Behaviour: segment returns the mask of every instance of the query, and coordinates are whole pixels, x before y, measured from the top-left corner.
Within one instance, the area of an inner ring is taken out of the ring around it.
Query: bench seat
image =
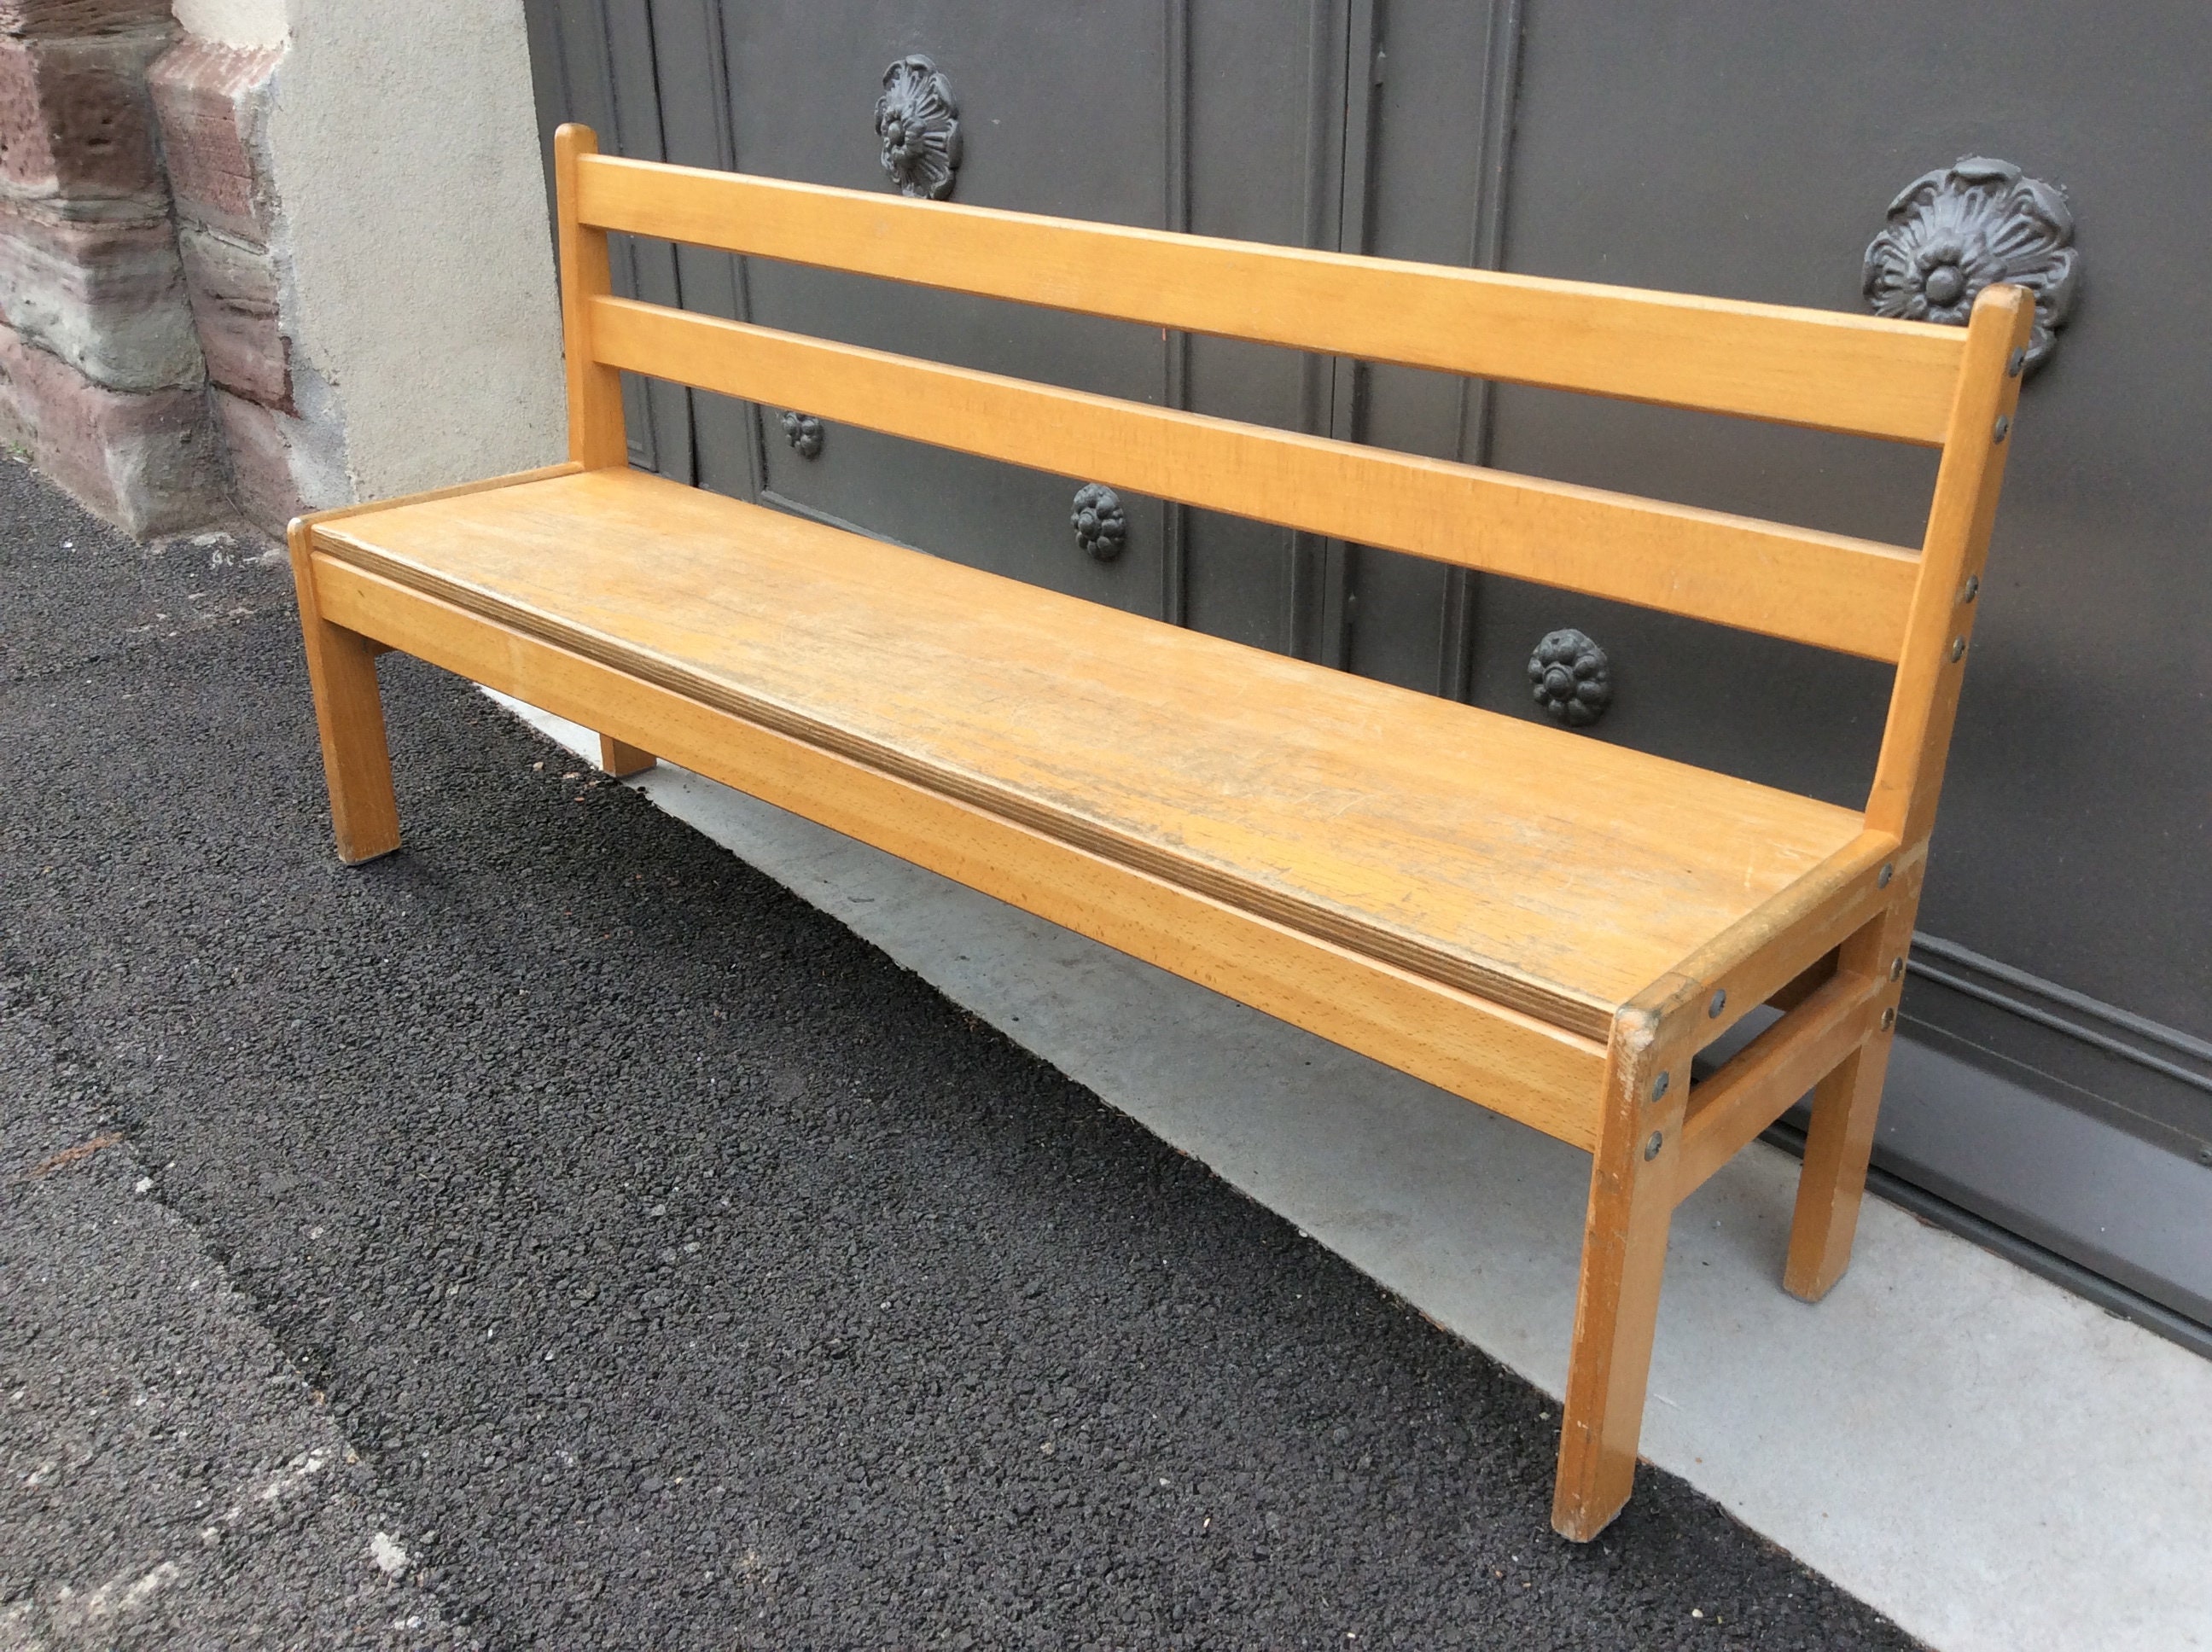
[[[629,470],[605,468],[394,507],[317,525],[316,550],[527,634],[1157,876],[1598,1040],[1620,1008],[1708,943],[1850,848],[1866,829],[1860,813],[1181,629]]]

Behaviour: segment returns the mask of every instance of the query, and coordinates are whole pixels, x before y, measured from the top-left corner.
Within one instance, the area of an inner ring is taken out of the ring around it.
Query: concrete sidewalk
[[[2177,1652],[2212,1646],[2212,1364],[1880,1200],[1869,1199],[1850,1275],[1823,1304],[1808,1309],[1778,1288],[1797,1166],[1780,1151],[1756,1144],[1685,1206],[1674,1229],[1644,1438],[1644,1453],[1942,1652]],[[846,923],[945,993],[1555,1397],[1563,1388],[1589,1161],[1561,1144],[981,895],[698,776],[665,765],[633,783],[656,803]],[[552,738],[589,757],[596,738],[574,725],[495,695]]]

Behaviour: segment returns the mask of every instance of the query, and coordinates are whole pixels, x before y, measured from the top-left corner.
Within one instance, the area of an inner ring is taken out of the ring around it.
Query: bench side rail
[[[1179,330],[1256,341],[1304,350],[1768,420],[1934,446],[1944,440],[1964,348],[1955,331],[1881,319],[1241,242],[954,204],[585,154],[576,167],[576,218],[586,226]]]

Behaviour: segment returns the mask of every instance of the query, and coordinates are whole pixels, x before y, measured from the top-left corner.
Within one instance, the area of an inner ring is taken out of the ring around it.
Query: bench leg
[[[1817,1302],[1838,1282],[1848,1266],[1860,1211],[1893,1033],[1883,1029],[1853,1052],[1815,1090],[1784,1274],[1784,1289],[1807,1302]]]
[[[379,649],[368,639],[302,612],[303,629],[337,851],[343,861],[356,865],[394,851],[399,844],[398,820],[375,663]]]
[[[347,865],[365,862],[395,850],[400,842],[398,814],[375,662],[381,649],[367,637],[323,621],[317,602],[304,525],[295,524],[290,540],[303,639],[323,756],[337,853]]]
[[[1593,1193],[1587,1221],[1553,1516],[1555,1530],[1575,1541],[1588,1542],[1606,1528],[1626,1503],[1632,1487],[1668,1234],[1671,1203],[1644,1177],[1645,1188],[1613,1194]]]
[[[599,736],[599,768],[612,778],[628,778],[653,767],[658,761],[654,755],[603,733]]]
[[[1850,1263],[1893,1034],[1893,1017],[1832,1070],[1815,1088],[1784,1275],[1784,1289],[1807,1302],[1817,1302],[1839,1280]],[[1917,911],[1917,875],[1912,886],[1879,919],[1847,941],[1838,963],[1839,970],[1877,977],[1899,975]]]
[[[1638,1049],[1617,1029],[1608,1068],[1607,1116],[1594,1158],[1553,1515],[1555,1530],[1577,1542],[1589,1542],[1613,1520],[1632,1491],[1674,1194],[1674,1175],[1690,1075],[1688,1047],[1679,1048],[1677,1060],[1664,1064],[1648,1039]],[[1656,1102],[1650,1095],[1662,1070],[1671,1080]],[[1658,1151],[1645,1157],[1656,1135]]]

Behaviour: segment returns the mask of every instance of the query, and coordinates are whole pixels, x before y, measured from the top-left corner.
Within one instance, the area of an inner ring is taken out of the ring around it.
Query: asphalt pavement
[[[384,669],[407,848],[361,870],[334,860],[287,572],[246,534],[136,547],[83,515],[25,466],[0,460],[0,1649],[79,1646],[922,1647],[1906,1648],[1912,1641],[1671,1477],[1645,1468],[1627,1515],[1586,1549],[1550,1534],[1553,1404],[720,847],[568,758],[459,680],[396,657]]]

